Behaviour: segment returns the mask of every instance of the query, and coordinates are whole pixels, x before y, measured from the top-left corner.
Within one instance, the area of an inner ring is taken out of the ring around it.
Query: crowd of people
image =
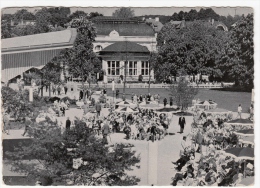
[[[243,159],[239,160],[236,158],[224,155],[224,150],[235,147],[254,147],[250,144],[240,144],[239,140],[239,136],[235,134],[236,131],[249,128],[251,127],[240,125],[226,125],[227,117],[215,116],[213,119],[212,116],[208,116],[203,112],[197,119],[195,116],[196,121],[191,133],[186,137],[185,135],[181,144],[180,158],[173,163],[177,172],[172,180],[172,185],[177,186],[230,186],[239,185],[244,175],[245,176],[254,176],[254,160],[247,160]],[[194,162],[196,155],[199,155],[199,161]],[[189,142],[186,142],[188,138]]]

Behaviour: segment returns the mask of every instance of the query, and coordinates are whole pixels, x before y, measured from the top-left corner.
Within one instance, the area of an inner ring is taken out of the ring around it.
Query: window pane
[[[132,68],[133,66],[132,62],[133,63],[131,60],[129,63],[129,67]]]
[[[111,67],[111,65],[110,61],[106,62],[108,63],[108,67]]]
[[[148,69],[146,69],[145,74],[148,75]]]
[[[120,69],[118,67],[116,70],[116,75],[119,75],[120,73]]]
[[[116,67],[117,67],[121,66],[119,65],[119,61],[116,61]]]
[[[112,75],[115,75],[115,70],[112,70]]]
[[[112,69],[108,68],[108,75],[111,75],[111,70]]]
[[[141,74],[144,75],[144,69],[142,69]]]
[[[129,69],[129,75],[132,75],[132,69]]]
[[[142,68],[144,68],[144,61],[140,62],[142,63]]]
[[[115,65],[115,61],[112,61],[112,66],[114,69]]]
[[[137,69],[134,69],[134,75],[137,75]]]
[[[146,63],[146,67],[150,66],[149,65],[147,60]]]

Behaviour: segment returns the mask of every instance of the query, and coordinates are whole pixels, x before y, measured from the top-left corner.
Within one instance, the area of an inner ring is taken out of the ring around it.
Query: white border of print
[[[38,6],[63,6],[70,7],[74,6],[83,7],[120,7],[124,6],[141,7],[181,7],[185,6],[188,7],[203,6],[208,7],[213,6],[217,7],[226,6],[233,6],[250,7],[254,8],[255,32],[255,52],[254,56],[255,60],[255,114],[260,114],[260,105],[259,101],[256,96],[259,96],[260,91],[258,85],[260,82],[260,60],[259,56],[260,50],[259,46],[260,42],[259,34],[260,22],[260,0],[181,0],[177,1],[173,0],[166,0],[164,1],[156,0],[97,0],[93,1],[85,0],[37,0],[1,0],[1,9],[4,7],[18,7],[31,6],[29,7]],[[260,187],[260,178],[258,178],[260,173],[259,171],[260,167],[259,156],[259,144],[255,144],[256,148],[256,159],[258,159],[255,164],[256,168],[255,183],[254,187]],[[260,133],[260,129],[258,125],[260,121],[260,117],[256,115],[255,118],[255,131],[256,135]],[[260,139],[257,135],[255,138],[255,143],[259,143]],[[2,156],[1,158],[0,167],[2,167],[2,160]],[[2,168],[1,169],[0,174],[2,180]],[[2,183],[1,187],[7,187]],[[0,144],[0,149],[2,149],[2,144]]]

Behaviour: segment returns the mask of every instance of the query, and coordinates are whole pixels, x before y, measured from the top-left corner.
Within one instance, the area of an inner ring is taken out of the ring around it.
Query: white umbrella
[[[117,112],[130,113],[137,112],[139,112],[133,109],[128,107],[123,107],[125,108],[121,108],[114,110]]]

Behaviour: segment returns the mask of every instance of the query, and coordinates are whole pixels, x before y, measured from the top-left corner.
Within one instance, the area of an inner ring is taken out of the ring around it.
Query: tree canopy
[[[75,120],[75,127],[62,133],[62,129],[57,122],[53,122],[46,117],[46,121],[32,124],[28,134],[32,138],[32,142],[30,145],[17,148],[15,151],[8,154],[12,161],[13,171],[28,173],[29,178],[41,179],[45,177],[48,181],[42,185],[103,185],[118,185],[116,186],[137,185],[139,179],[134,176],[128,176],[126,171],[130,170],[140,161],[140,157],[131,149],[132,145],[128,144],[116,144],[113,146],[104,145],[102,140],[91,132],[89,128],[86,127],[85,123],[78,119]],[[23,161],[28,158],[32,161],[29,163],[24,163]]]
[[[134,12],[135,11],[128,7],[122,7],[114,11],[112,15],[113,17],[126,18],[131,18],[135,16]]]
[[[254,86],[253,82],[254,78],[254,43],[253,39],[254,35],[253,28],[254,30],[253,19],[253,14],[250,14],[246,17],[245,17],[237,22],[235,27],[231,31],[229,42],[225,43],[225,47],[221,57],[221,59],[218,67],[222,70],[228,81],[234,81],[236,86],[244,87],[250,89],[252,89]]]
[[[178,107],[179,107],[183,110],[186,110],[191,103],[192,105],[192,101],[197,94],[198,92],[198,88],[190,87],[188,81],[186,81],[184,77],[181,76],[177,86],[173,85],[169,86],[170,94],[173,98],[173,99],[176,103]]]
[[[227,39],[227,34],[223,31],[216,30],[212,25],[208,25],[201,21],[195,21],[190,24],[180,29],[176,29],[174,25],[170,23],[166,24],[162,29],[158,35],[157,39],[158,51],[158,62],[155,68],[156,78],[162,81],[166,79],[170,76],[177,76],[178,70],[183,69],[187,72],[188,75],[195,75],[199,73],[213,74],[217,77],[222,75],[220,69],[216,68],[216,64],[218,63],[223,46]]]
[[[66,65],[67,63],[69,73],[73,75],[75,77],[80,77],[82,81],[82,87],[84,88],[84,81],[94,73],[99,71],[101,66],[100,61],[97,57],[95,53],[93,51],[93,43],[95,40],[96,35],[96,31],[91,22],[85,17],[81,17],[81,18],[73,20],[71,23],[71,27],[73,28],[77,28],[77,35],[76,39],[72,48],[67,50],[64,54],[64,58]],[[84,90],[83,88],[83,92],[85,92]]]

